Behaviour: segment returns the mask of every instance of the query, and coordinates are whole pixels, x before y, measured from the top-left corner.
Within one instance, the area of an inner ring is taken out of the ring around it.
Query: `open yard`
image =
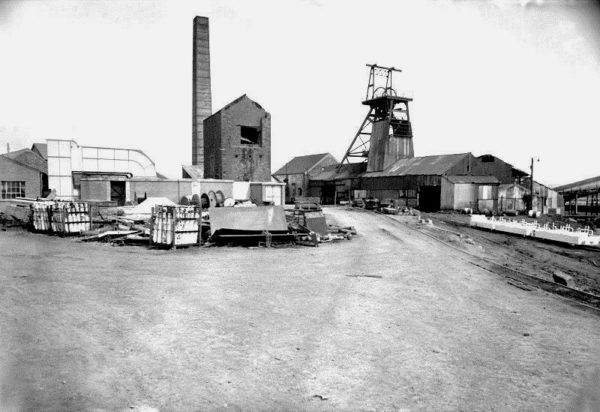
[[[195,248],[172,251],[152,250],[142,247],[116,247],[21,232],[0,232],[0,410],[108,410],[426,410],[600,410],[600,313],[543,291],[518,289],[504,278],[471,264],[461,253],[385,216],[330,207],[325,214],[337,223],[356,226],[359,234],[350,241],[325,244],[317,248]],[[496,240],[478,243],[471,245],[483,253],[502,246]],[[596,260],[586,255],[582,264],[593,271]]]

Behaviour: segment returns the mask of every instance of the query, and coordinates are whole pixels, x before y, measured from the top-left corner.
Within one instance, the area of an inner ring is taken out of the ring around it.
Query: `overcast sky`
[[[468,152],[478,155],[491,153],[527,171],[531,156],[540,157],[535,170],[536,180],[552,185],[600,175],[600,13],[593,1],[348,1],[338,0],[234,1],[0,1],[0,153],[5,152],[7,141],[15,150],[49,138],[72,139],[83,145],[141,148],[155,161],[158,170],[170,177],[181,177],[181,164],[191,164],[192,44],[192,19],[197,15],[210,17],[213,112],[245,92],[272,114],[272,171],[296,155],[330,152],[340,160],[366,113],[362,104],[368,76],[366,62],[403,68],[403,73],[394,80],[397,89],[410,91],[414,97],[411,108],[416,156]]]

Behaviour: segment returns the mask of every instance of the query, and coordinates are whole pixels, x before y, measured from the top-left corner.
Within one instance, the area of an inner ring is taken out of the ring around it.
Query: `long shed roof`
[[[461,153],[459,154],[437,155],[400,159],[395,162],[382,171],[365,173],[362,177],[384,177],[393,176],[416,175],[443,175],[450,169],[460,161],[470,154],[468,153]]]
[[[555,187],[554,190],[559,192],[568,191],[573,191],[590,189],[594,189],[600,187],[600,176],[590,178],[563,185]]]
[[[310,169],[318,162],[330,153],[318,153],[320,154],[315,154],[295,157],[279,169],[272,175],[279,175],[300,174],[304,173]]]
[[[366,169],[366,163],[350,163],[341,165],[337,164],[325,166],[321,172],[316,175],[311,177],[310,180],[321,181],[330,181],[337,180],[358,178],[363,174]]]

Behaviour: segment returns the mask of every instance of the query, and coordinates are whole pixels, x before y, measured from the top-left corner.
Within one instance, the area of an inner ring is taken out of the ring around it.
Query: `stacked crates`
[[[88,203],[83,202],[55,202],[52,207],[51,224],[52,231],[59,234],[75,234],[90,230],[91,228],[91,222]]]
[[[200,241],[200,231],[201,209],[199,206],[154,206],[151,221],[151,242],[153,244],[175,248],[179,246],[183,246],[198,245]]]
[[[31,220],[32,226],[34,231],[43,232],[49,232],[51,229],[51,220],[53,201],[37,201],[31,204],[32,214]]]

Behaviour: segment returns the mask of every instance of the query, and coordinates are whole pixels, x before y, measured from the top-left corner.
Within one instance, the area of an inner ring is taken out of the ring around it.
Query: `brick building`
[[[271,135],[270,114],[245,94],[204,120],[204,178],[227,179],[241,181],[270,181],[271,173]]]
[[[0,200],[5,201],[18,197],[23,197],[35,198],[46,195],[48,186],[48,176],[46,160],[35,152],[29,149],[24,149],[0,155]]]

